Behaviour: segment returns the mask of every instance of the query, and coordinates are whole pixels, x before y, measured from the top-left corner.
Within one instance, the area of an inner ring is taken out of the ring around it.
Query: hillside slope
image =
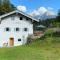
[[[46,35],[47,36],[36,40],[34,43],[27,45],[15,47],[7,48],[0,48],[0,60],[60,60],[60,37],[53,37],[49,35],[48,36]]]

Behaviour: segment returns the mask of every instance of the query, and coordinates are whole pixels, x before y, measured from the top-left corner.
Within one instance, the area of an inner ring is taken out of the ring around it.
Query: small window
[[[24,31],[27,31],[27,28],[24,28]]]
[[[21,41],[21,39],[18,39],[18,41]]]
[[[19,31],[19,28],[16,28],[16,31]]]
[[[7,26],[6,31],[10,31],[10,30]]]
[[[11,20],[14,20],[16,18],[13,16],[11,16]]]
[[[20,16],[20,20],[23,20],[22,16],[21,18]]]
[[[0,23],[1,25],[1,20]]]
[[[28,18],[25,19],[28,20]]]

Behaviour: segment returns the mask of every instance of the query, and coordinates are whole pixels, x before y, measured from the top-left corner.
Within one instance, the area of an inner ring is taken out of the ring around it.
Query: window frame
[[[13,16],[15,15],[11,16],[11,20],[15,20],[15,16]]]
[[[28,29],[29,28],[24,28],[24,32],[25,30],[27,33]]]
[[[20,20],[23,20],[23,17],[20,17]]]
[[[21,38],[19,38],[18,40],[20,43],[21,39]]]
[[[9,32],[10,30],[9,26],[8,28],[7,26],[5,29],[6,32]]]
[[[27,18],[26,16],[26,20],[29,20],[28,16]]]
[[[17,26],[15,29],[16,32],[19,32],[20,30],[19,26],[18,28]]]

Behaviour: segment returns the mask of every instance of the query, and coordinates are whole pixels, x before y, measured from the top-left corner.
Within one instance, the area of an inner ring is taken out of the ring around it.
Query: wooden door
[[[10,38],[10,46],[14,46],[14,38]]]

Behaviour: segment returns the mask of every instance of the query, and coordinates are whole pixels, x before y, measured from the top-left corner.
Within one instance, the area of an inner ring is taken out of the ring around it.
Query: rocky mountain
[[[56,15],[52,14],[52,12],[48,11],[47,10],[44,14],[40,15],[34,16],[34,18],[43,20],[47,19],[56,18]]]

